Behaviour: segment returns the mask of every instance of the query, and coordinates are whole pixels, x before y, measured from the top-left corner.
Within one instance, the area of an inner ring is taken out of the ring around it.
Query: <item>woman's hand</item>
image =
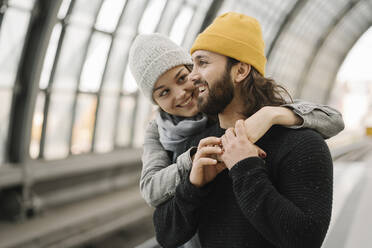
[[[238,120],[235,125],[235,129],[229,128],[221,138],[223,147],[223,153],[221,157],[225,164],[228,169],[230,169],[238,162],[246,158],[251,157],[259,156],[260,157],[266,157],[266,153],[262,149],[255,145],[248,139],[246,134],[243,120]]]
[[[202,187],[206,184],[214,179],[217,175],[219,173],[226,168],[225,164],[218,161],[217,159],[222,153],[222,148],[220,147],[221,143],[221,139],[216,137],[209,137],[201,140],[198,147],[197,151],[194,156],[193,161],[192,168],[190,174],[190,181],[194,186],[198,187]]]
[[[249,140],[253,143],[257,142],[271,127],[273,125],[282,125],[284,126],[299,125],[302,123],[302,119],[292,111],[286,107],[274,106],[265,106],[244,121],[245,132]]]

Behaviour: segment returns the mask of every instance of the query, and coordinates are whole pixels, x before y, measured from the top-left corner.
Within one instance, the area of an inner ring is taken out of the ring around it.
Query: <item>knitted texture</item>
[[[177,187],[175,197],[163,204],[158,206],[154,214],[154,222],[158,241],[164,247],[176,247],[191,238],[194,233],[198,232],[202,247],[251,247],[270,248],[275,247],[300,248],[309,248],[320,247],[325,237],[330,221],[332,205],[332,183],[333,173],[332,160],[327,146],[318,133],[305,129],[297,131],[275,126],[274,125],[256,144],[268,153],[265,161],[257,157],[246,158],[236,164],[230,171],[226,170],[222,171],[213,181],[202,188],[197,188],[191,184],[188,177]],[[226,131],[219,128],[218,124],[208,130],[201,136],[193,137],[186,146],[197,145],[201,138],[209,136],[221,136]]]
[[[264,76],[265,74],[265,70],[266,58],[264,54],[264,43],[261,28],[259,22],[253,18],[240,13],[228,12],[217,17],[210,26],[209,26],[200,34],[198,36],[191,49],[191,55],[197,50],[205,50],[221,54],[251,65],[256,69]]]
[[[142,34],[137,36],[131,47],[129,55],[129,67],[134,77],[139,88],[148,99],[153,102],[152,94],[154,85],[161,75],[170,69],[180,65],[188,65],[192,64],[191,56],[182,48],[165,36],[159,33],[155,33],[153,34]]]

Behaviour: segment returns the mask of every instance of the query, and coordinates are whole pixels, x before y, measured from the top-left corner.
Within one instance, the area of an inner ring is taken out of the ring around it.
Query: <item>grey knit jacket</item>
[[[149,205],[155,207],[164,202],[174,195],[176,187],[183,176],[187,175],[191,168],[192,162],[190,154],[191,148],[177,157],[176,164],[172,162],[159,140],[158,128],[155,121],[151,121],[148,126],[145,135],[145,139],[143,149],[142,161],[143,165],[140,181],[140,189],[142,196]],[[335,135],[344,129],[344,124],[341,113],[334,109],[328,106],[311,103],[295,99],[294,103],[284,105],[292,110],[304,120],[301,126],[291,126],[288,128],[311,128],[318,132],[325,138],[329,138]]]

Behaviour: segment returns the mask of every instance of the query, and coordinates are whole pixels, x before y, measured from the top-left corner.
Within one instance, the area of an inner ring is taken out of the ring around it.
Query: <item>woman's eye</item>
[[[160,97],[164,96],[168,94],[169,90],[164,90],[160,92],[159,97]]]
[[[185,82],[187,78],[188,74],[183,74],[185,75],[181,75],[178,79],[178,82],[181,83]]]

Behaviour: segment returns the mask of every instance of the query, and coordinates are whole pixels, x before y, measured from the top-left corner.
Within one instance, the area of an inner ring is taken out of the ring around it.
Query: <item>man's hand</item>
[[[190,182],[197,187],[202,187],[206,184],[214,179],[217,175],[219,173],[226,168],[225,164],[217,161],[217,157],[222,154],[222,148],[220,147],[221,143],[221,139],[216,137],[209,137],[201,140],[198,147],[197,151],[193,159],[193,163],[192,168],[190,174]]]
[[[248,138],[245,132],[244,121],[242,120],[238,120],[235,125],[235,129],[231,128],[227,129],[225,133],[221,138],[223,147],[223,153],[221,157],[225,164],[228,169],[230,169],[238,162],[246,158],[255,156],[266,157],[266,153],[261,149],[257,146],[252,143]]]

